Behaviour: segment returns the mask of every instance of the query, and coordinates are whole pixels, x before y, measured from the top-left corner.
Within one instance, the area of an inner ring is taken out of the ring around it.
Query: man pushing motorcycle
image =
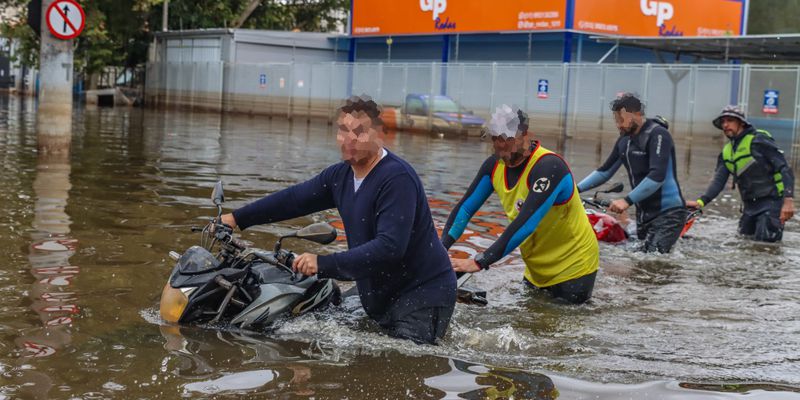
[[[384,135],[379,106],[366,96],[351,98],[340,108],[336,122],[338,144],[343,161],[327,168],[311,179],[270,195],[222,216],[223,223],[243,229],[259,224],[273,223],[336,207],[341,217],[347,234],[348,250],[328,255],[304,253],[294,259],[293,268],[303,274],[356,282],[362,304],[367,314],[392,336],[420,343],[434,343],[444,335],[452,315],[456,298],[456,279],[445,250],[438,239],[422,183],[415,171],[409,164],[383,147]]]

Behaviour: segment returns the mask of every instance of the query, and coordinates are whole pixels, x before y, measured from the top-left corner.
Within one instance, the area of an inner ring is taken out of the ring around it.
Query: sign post
[[[779,111],[779,91],[772,89],[767,89],[764,93],[764,100],[763,105],[762,112],[766,114],[777,114]]]
[[[73,75],[73,54],[74,44],[72,40],[78,36],[84,28],[86,19],[83,9],[73,0],[41,0],[41,28],[39,58],[40,72],[38,96],[40,101],[37,116],[37,144],[40,155],[58,154],[65,157],[68,155],[71,143]]]
[[[537,97],[541,99],[545,99],[549,98],[549,84],[548,80],[544,79],[539,79],[538,82],[538,88]]]
[[[59,0],[51,3],[45,14],[48,28],[52,35],[63,40],[69,40],[75,38],[81,33],[85,26],[85,13],[81,6],[73,0]]]

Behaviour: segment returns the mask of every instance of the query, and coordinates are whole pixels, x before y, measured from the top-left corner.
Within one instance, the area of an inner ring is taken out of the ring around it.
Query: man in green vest
[[[687,208],[702,208],[714,199],[724,188],[729,175],[733,176],[733,188],[738,187],[743,204],[743,214],[739,223],[739,232],[758,241],[771,242],[781,241],[784,223],[794,215],[795,209],[793,203],[794,176],[782,152],[777,146],[769,132],[755,128],[747,120],[742,110],[737,106],[726,106],[713,122],[714,126],[722,130],[729,140],[719,157],[714,177],[705,194],[695,201],[687,201]]]

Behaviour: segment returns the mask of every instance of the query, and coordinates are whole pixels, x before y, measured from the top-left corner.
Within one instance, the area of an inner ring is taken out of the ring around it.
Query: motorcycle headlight
[[[173,288],[167,283],[162,291],[160,302],[160,317],[166,321],[173,323],[177,323],[185,310],[188,303],[188,297],[184,290]]]

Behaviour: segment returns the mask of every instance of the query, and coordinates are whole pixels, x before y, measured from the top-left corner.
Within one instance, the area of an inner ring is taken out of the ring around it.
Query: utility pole
[[[42,0],[40,47],[40,65],[37,122],[37,129],[38,149],[40,154],[68,154],[71,142],[72,122],[73,52],[73,40],[64,40],[56,38],[50,31],[47,25],[47,11],[52,3],[58,0]],[[69,12],[78,12],[74,9]]]
[[[162,31],[165,31],[164,32],[168,31],[168,16],[169,0],[164,0],[164,2],[162,8]]]

